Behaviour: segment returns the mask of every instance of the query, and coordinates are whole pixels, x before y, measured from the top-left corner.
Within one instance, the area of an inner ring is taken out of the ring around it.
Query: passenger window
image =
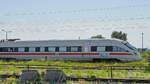
[[[14,48],[14,52],[18,52],[18,48]]]
[[[43,48],[42,46],[40,49],[40,52],[44,52],[45,50],[44,46]]]
[[[45,52],[48,52],[49,51],[47,46],[46,48],[45,46]]]
[[[78,46],[78,52],[82,52],[82,47],[80,46]]]
[[[56,52],[59,52],[59,47],[56,47]]]
[[[0,52],[3,52],[3,48],[0,48]]]
[[[119,51],[118,48],[119,47],[113,46],[113,52],[118,52]]]
[[[113,51],[113,47],[111,46],[106,46],[106,51],[108,52],[112,52]]]
[[[56,48],[57,47],[48,47],[48,51],[51,52],[55,52]]]
[[[35,52],[35,48],[29,48],[29,52]]]
[[[26,50],[23,48],[18,48],[19,53],[20,52],[24,52]]]
[[[29,47],[25,47],[25,52],[29,52]]]
[[[122,48],[118,49],[121,51],[119,52],[128,52],[124,49]]]
[[[67,52],[81,52],[82,51],[82,47],[80,46],[69,46],[71,47],[67,47]]]
[[[128,52],[128,51],[122,48],[115,46],[113,46],[113,52]]]
[[[67,48],[65,47],[59,47],[59,51],[62,52],[66,52],[67,50]]]
[[[3,52],[8,52],[8,48],[4,47],[3,50]]]
[[[97,46],[91,46],[91,52],[96,52],[97,50]]]
[[[40,52],[40,47],[36,47],[36,52]]]
[[[76,46],[72,47],[71,48],[71,52],[78,52],[78,47]]]
[[[71,52],[71,47],[67,47],[67,52]]]
[[[105,47],[97,47],[97,51],[100,52],[104,52],[105,51]]]
[[[8,48],[8,52],[13,52],[13,48]]]

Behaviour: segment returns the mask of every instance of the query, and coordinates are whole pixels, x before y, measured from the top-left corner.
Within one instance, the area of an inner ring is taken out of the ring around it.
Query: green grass
[[[12,61],[8,62],[4,61],[0,61],[0,64],[11,64],[32,65],[49,65],[53,66],[51,65],[58,66],[77,66],[90,67],[107,66],[128,66],[133,65],[148,66],[148,56],[150,56],[150,52],[146,52],[148,53],[141,53],[141,54],[143,58],[141,61],[132,62],[124,63],[108,63],[102,62],[98,63],[86,62],[71,62],[67,61],[69,62],[59,61],[32,61],[18,62]],[[71,75],[77,77],[91,77],[106,78],[110,78],[110,70],[81,70],[65,69],[60,69],[63,70],[66,75],[69,76]],[[149,79],[150,77],[150,72],[149,70],[139,71],[129,71],[121,70],[123,71],[119,70],[121,71],[117,70],[114,70],[113,73],[113,77],[116,78],[136,78]],[[23,69],[17,68],[16,68],[13,66],[4,66],[0,65],[0,73],[3,74],[20,74]],[[39,69],[37,70],[41,73],[42,71],[46,71],[46,69]]]
[[[77,66],[90,67],[105,66],[122,66],[135,65],[139,65],[148,66],[148,56],[150,56],[150,52],[146,52],[148,53],[141,53],[141,55],[143,59],[140,61],[133,62],[121,63],[116,63],[118,62],[114,63],[110,63],[100,62],[95,63],[89,62],[76,62],[66,61],[68,62],[60,61],[33,61],[19,62],[12,61],[10,62],[0,61],[0,64],[15,64],[30,65],[49,65],[53,66],[51,65],[58,66]]]

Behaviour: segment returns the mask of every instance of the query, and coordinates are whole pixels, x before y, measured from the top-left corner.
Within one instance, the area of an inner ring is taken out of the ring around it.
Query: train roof
[[[114,40],[119,41],[123,41],[119,39],[69,39],[61,40],[63,39],[57,40],[59,39],[46,40],[17,40],[19,39],[16,40],[8,39],[8,41],[3,40],[3,42],[33,42],[37,41],[35,42],[40,41],[40,42],[43,41],[89,41],[93,40],[94,42],[94,40],[98,41],[96,40],[101,41],[105,41],[110,40],[108,41],[112,40],[110,41]]]
[[[104,41],[109,40],[114,40],[121,41],[123,40],[115,39],[63,39],[65,40],[61,39],[54,39],[50,40],[33,40],[36,41],[89,41],[94,40],[98,41],[97,40],[102,41],[106,40]],[[32,41],[32,40],[31,39],[31,41]]]
[[[75,46],[83,45],[83,42],[86,46],[87,43],[92,43],[90,44],[95,43],[105,43],[116,42],[121,43],[122,41],[121,40],[111,39],[79,39],[81,40],[77,39],[79,40],[75,39],[77,40],[39,40],[29,41],[31,40],[25,41],[20,41],[22,40],[16,41],[8,41],[0,42],[0,47],[27,47],[25,46],[29,47],[27,46],[31,47],[42,46],[40,47],[45,46],[67,46],[65,45],[72,46],[70,45]]]

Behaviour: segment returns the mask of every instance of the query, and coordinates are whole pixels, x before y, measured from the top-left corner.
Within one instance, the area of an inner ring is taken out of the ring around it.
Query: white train
[[[27,41],[4,41],[0,42],[0,59],[7,59],[26,60],[62,60],[67,61],[65,60],[76,61],[89,61],[108,60],[117,60],[125,62],[130,61],[135,61],[140,60],[142,59],[136,48],[131,45],[127,42],[119,40],[109,39],[100,39],[102,40],[95,39],[96,40],[92,39],[88,40],[51,40]]]

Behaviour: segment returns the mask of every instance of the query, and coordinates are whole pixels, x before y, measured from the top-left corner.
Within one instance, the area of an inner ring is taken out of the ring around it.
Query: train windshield
[[[132,46],[132,45],[127,42],[128,43],[123,44],[126,45],[129,49],[133,50],[136,50],[136,48]]]

